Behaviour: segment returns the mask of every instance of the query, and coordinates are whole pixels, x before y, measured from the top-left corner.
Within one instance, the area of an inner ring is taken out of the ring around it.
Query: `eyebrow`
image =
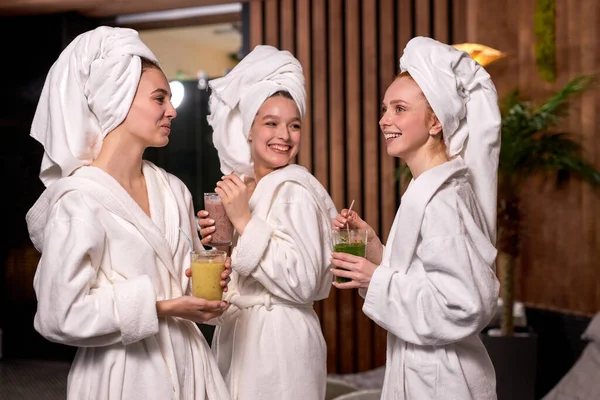
[[[403,100],[399,99],[395,100],[390,101],[390,105],[400,104],[404,104],[408,105],[409,103]]]
[[[263,120],[270,118],[278,119],[282,119],[280,117],[275,115],[267,114],[262,117]],[[299,117],[295,117],[291,120],[294,121],[300,121],[300,119]]]
[[[150,94],[160,93],[165,94],[163,95],[169,96],[170,94],[167,90],[160,88],[159,88],[155,90]]]

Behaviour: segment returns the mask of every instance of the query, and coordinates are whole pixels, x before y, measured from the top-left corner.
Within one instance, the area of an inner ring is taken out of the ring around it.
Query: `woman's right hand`
[[[208,245],[212,239],[211,235],[215,230],[215,221],[209,217],[209,212],[205,210],[201,210],[197,213],[198,219],[198,224],[200,228],[201,243],[204,245]]]
[[[349,211],[348,209],[343,209],[336,217],[332,219],[333,229],[337,230],[348,227],[350,229],[365,229],[374,233],[374,231],[369,224],[364,221],[354,210]]]
[[[173,299],[157,301],[156,306],[158,318],[167,316],[176,317],[187,319],[197,323],[204,323],[220,316],[226,311],[229,305],[226,301],[211,301],[191,296],[182,296]]]

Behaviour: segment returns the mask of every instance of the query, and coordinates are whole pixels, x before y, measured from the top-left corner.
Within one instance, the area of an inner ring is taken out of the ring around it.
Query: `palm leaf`
[[[504,113],[502,120],[502,132],[499,171],[500,175],[519,175],[519,181],[538,170],[553,169],[562,176],[567,172],[578,175],[593,182],[595,178],[589,173],[589,165],[584,166],[585,162],[575,162],[576,159],[582,157],[581,147],[571,138],[564,134],[552,134],[547,131],[554,127],[560,122],[560,118],[566,113],[569,99],[589,87],[593,80],[592,76],[578,76],[570,81],[559,91],[538,108],[534,109],[530,102],[520,99],[517,92],[509,94],[507,103],[512,105]]]

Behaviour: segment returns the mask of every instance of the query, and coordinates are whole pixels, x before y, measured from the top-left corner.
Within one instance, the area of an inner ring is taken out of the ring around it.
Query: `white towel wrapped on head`
[[[121,124],[127,115],[135,95],[141,74],[141,56],[157,63],[157,59],[148,47],[140,39],[137,30],[102,26],[78,36],[64,49],[50,69],[45,81],[33,120],[30,135],[42,144],[45,150],[40,171],[40,179],[47,186],[62,177],[68,176],[79,167],[91,163],[99,153],[104,136]]]
[[[407,43],[400,61],[401,72],[407,71],[419,86],[442,125],[443,136],[450,158],[461,154],[469,169],[469,179],[484,214],[491,239],[495,242],[496,234],[497,196],[497,180],[500,145],[500,134],[501,120],[496,89],[489,74],[465,52],[459,50],[430,38],[416,36]]]
[[[306,95],[303,72],[300,62],[289,52],[266,45],[259,45],[239,62],[233,70],[223,77],[211,80],[209,84],[212,91],[209,102],[210,114],[207,119],[213,130],[213,141],[219,156],[222,174],[230,174],[234,169],[241,175],[254,177],[253,164],[250,154],[250,149],[247,138],[255,116],[261,106],[270,96],[279,91],[287,91],[297,104],[302,119],[306,112]]]

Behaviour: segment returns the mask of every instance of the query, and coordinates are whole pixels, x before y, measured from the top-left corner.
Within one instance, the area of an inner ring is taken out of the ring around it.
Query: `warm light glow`
[[[171,102],[174,108],[177,108],[181,103],[184,97],[184,88],[183,84],[179,81],[171,81],[169,83],[171,90],[172,95]]]
[[[507,53],[503,52],[481,44],[473,43],[464,43],[452,45],[459,50],[467,52],[472,58],[482,66],[486,66],[494,62],[507,56]]]

